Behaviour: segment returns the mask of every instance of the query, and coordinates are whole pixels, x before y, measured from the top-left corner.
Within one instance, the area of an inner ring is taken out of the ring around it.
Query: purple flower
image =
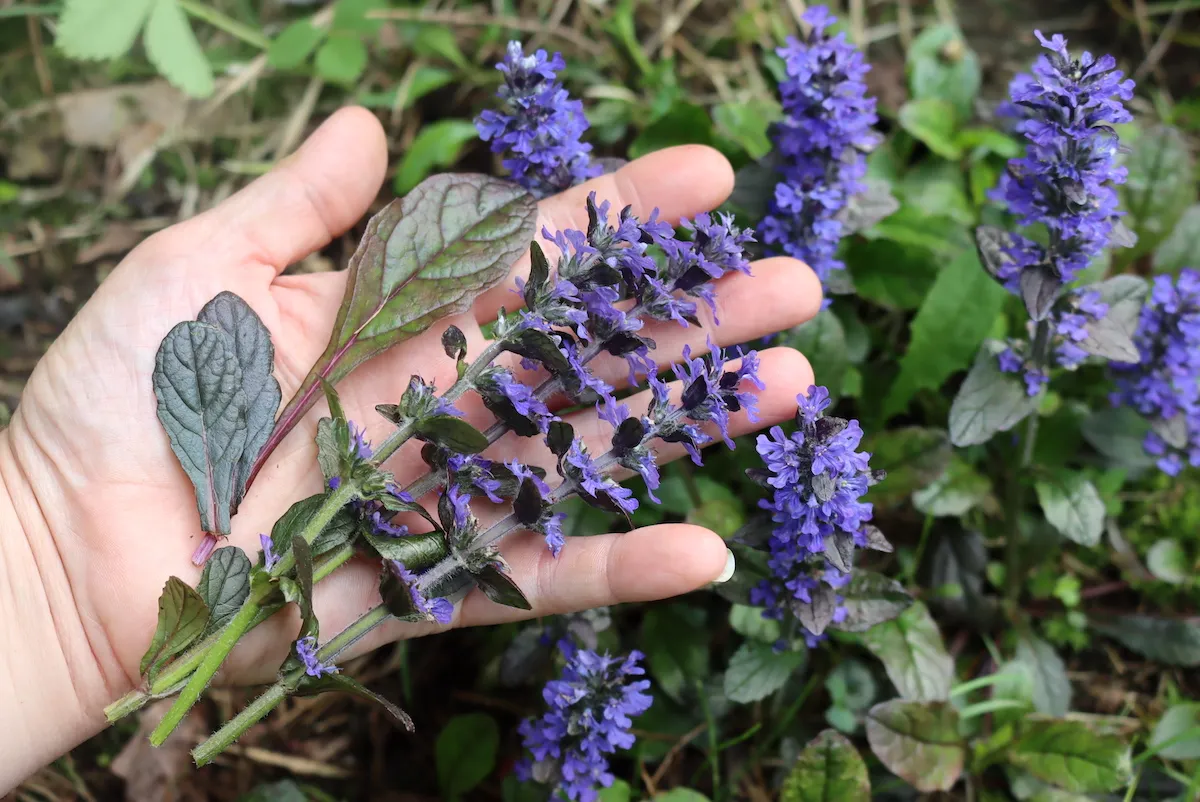
[[[503,484],[492,475],[492,461],[475,454],[456,454],[450,456],[447,462],[447,469],[455,477],[455,488],[473,488],[478,490],[493,503],[502,503],[503,499],[497,494]]]
[[[844,33],[831,36],[826,30],[835,20],[824,7],[816,6],[808,10],[803,18],[813,29],[803,42],[791,37],[777,52],[784,60],[788,78],[779,85],[785,118],[774,126],[772,134],[780,159],[780,179],[769,213],[760,226],[763,242],[773,251],[791,255],[809,264],[823,282],[845,265],[835,257],[844,229],[837,216],[851,197],[865,189],[866,164],[864,154],[877,142],[871,127],[876,123],[875,100],[868,97],[864,77],[870,68],[859,51],[847,41]]]
[[[351,440],[351,453],[360,460],[369,460],[373,454],[372,446],[366,438],[364,428],[359,428],[351,420],[348,424]]]
[[[729,448],[735,448],[729,433],[730,413],[745,409],[750,420],[757,420],[757,401],[754,394],[739,389],[743,379],[760,390],[766,388],[757,375],[759,364],[757,352],[751,351],[742,357],[741,365],[735,371],[725,372],[726,356],[709,340],[709,347],[712,353],[711,362],[707,364],[702,358],[692,358],[690,346],[684,346],[682,362],[674,366],[675,377],[684,385],[680,406],[685,416],[696,421],[710,421],[715,424]]]
[[[1141,358],[1138,364],[1110,363],[1117,390],[1112,395],[1113,403],[1132,407],[1154,424],[1155,429],[1147,435],[1144,446],[1148,454],[1156,457],[1159,468],[1170,475],[1177,475],[1185,465],[1200,466],[1200,272],[1185,268],[1174,281],[1168,274],[1155,277],[1149,300],[1142,308],[1134,340]]]
[[[470,504],[470,494],[462,491],[457,485],[451,485],[446,491],[452,506],[454,517],[454,525],[456,529],[461,530],[467,528],[471,517]]]
[[[278,562],[279,556],[275,553],[271,536],[266,534],[259,534],[260,543],[264,556],[264,566],[267,571],[271,571]]]
[[[1051,349],[1054,363],[1069,370],[1075,370],[1090,355],[1079,344],[1088,339],[1090,326],[1108,314],[1108,305],[1102,301],[1098,291],[1082,288],[1070,292],[1059,300],[1046,318],[1049,326],[1050,340],[1047,347]],[[1010,338],[1006,348],[997,355],[998,366],[1003,373],[1022,373],[1027,393],[1031,397],[1038,395],[1049,382],[1049,373],[1031,357],[1029,342]]]
[[[496,93],[502,107],[499,111],[485,110],[474,120],[481,138],[491,142],[492,152],[508,154],[503,162],[515,181],[542,198],[568,188],[600,174],[600,168],[589,161],[591,146],[580,141],[589,126],[581,102],[572,98],[557,80],[557,73],[566,66],[560,54],[549,57],[544,49],[526,56],[520,42],[509,42],[505,59],[496,66],[504,74],[504,83]]]
[[[632,514],[638,507],[638,503],[631,490],[620,485],[598,468],[594,460],[580,440],[576,439],[560,462],[559,469],[563,478],[573,483],[580,492],[595,499],[605,498],[626,514]]]
[[[813,592],[823,583],[832,588],[840,587],[847,577],[823,563],[828,539],[842,532],[841,537],[849,536],[857,546],[867,543],[864,527],[872,516],[872,504],[861,500],[875,478],[869,468],[870,454],[858,451],[863,434],[859,422],[824,416],[830,400],[826,388],[810,387],[806,395],[797,397],[799,430],[788,436],[778,425],[757,439],[757,450],[766,467],[765,483],[773,489],[772,499],[760,501],[760,506],[771,512],[775,527],[768,542],[772,578],[763,581],[753,592],[752,603],[766,607],[765,616],[781,619],[796,603],[811,604]],[[805,632],[811,644],[817,641],[816,633]]]
[[[510,470],[519,482],[527,479],[533,482],[540,493],[544,496],[550,494],[550,488],[545,481],[527,466],[514,459],[504,463],[506,467]]]
[[[557,558],[565,544],[565,538],[562,527],[564,521],[566,517],[565,513],[552,513],[544,517],[539,523],[540,530],[544,537],[546,543],[553,556]]]
[[[594,802],[598,797],[598,788],[611,786],[614,778],[609,769],[607,755],[633,746],[635,739],[631,731],[633,718],[645,712],[654,700],[646,693],[651,683],[643,678],[642,655],[636,651],[623,658],[577,648],[566,639],[558,643],[567,662],[560,677],[547,683],[542,694],[548,709],[540,718],[523,720],[518,730],[531,757],[520,762],[516,769],[519,778],[553,785],[561,797],[578,802]]]
[[[1023,270],[1048,263],[1062,284],[1070,283],[1109,243],[1120,214],[1114,184],[1124,183],[1127,171],[1117,161],[1119,142],[1112,125],[1133,119],[1122,103],[1133,98],[1134,82],[1124,79],[1111,55],[1095,59],[1088,51],[1074,61],[1066,50],[1066,40],[1059,34],[1049,40],[1035,32],[1047,52],[1036,60],[1032,74],[1018,75],[1009,86],[1012,102],[1001,107],[1000,112],[1018,120],[1016,130],[1028,140],[1025,156],[1011,160],[993,195],[1018,216],[1022,225],[1044,225],[1051,235],[1047,248],[1018,234],[1008,250],[1010,260],[999,277],[1012,292],[1018,292]]]
[[[382,510],[375,510],[370,515],[369,520],[374,531],[378,534],[389,537],[404,537],[409,535],[409,530],[407,526],[393,524],[390,519],[390,513]]]
[[[297,640],[294,644],[296,655],[303,665],[305,672],[308,676],[316,678],[325,675],[338,674],[338,668],[331,663],[322,663],[317,654],[317,646],[316,637],[308,636]]]
[[[453,604],[446,599],[442,598],[429,599],[425,597],[419,588],[419,577],[408,570],[404,564],[396,560],[390,560],[389,564],[396,577],[405,585],[409,592],[413,607],[417,612],[440,624],[446,625],[451,622],[453,615]]]

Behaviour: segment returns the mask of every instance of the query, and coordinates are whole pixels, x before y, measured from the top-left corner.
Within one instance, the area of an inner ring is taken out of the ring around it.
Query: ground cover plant
[[[213,198],[289,151],[316,110],[354,99],[378,110],[397,134],[392,190],[357,234],[302,270],[350,269],[345,298],[325,351],[290,400],[279,391],[270,333],[241,297],[224,292],[174,328],[159,349],[152,387],[164,436],[196,492],[198,584],[167,577],[137,688],[106,710],[114,728],[21,786],[17,798],[375,798],[390,793],[513,800],[752,799],[1181,800],[1200,798],[1200,627],[1195,617],[1200,448],[1200,218],[1194,162],[1200,96],[1178,66],[1194,55],[1199,10],[1180,4],[1096,3],[1091,28],[1010,8],[1013,50],[991,50],[970,2],[647,7],[640,3],[415,7],[361,0],[254,7],[175,0],[121,5],[72,0],[60,6],[0,6],[0,31],[36,56],[33,73],[0,76],[24,94],[103,64],[110,80],[182,97],[177,136],[156,134],[109,167],[101,218],[135,231],[93,258],[119,256],[137,239],[137,203],[196,207],[183,185]],[[503,558],[508,534],[531,531],[555,558],[590,534],[683,519],[719,533],[732,553],[732,575],[688,597],[422,638],[346,663],[347,646],[390,619],[446,623],[467,593],[529,609]],[[536,230],[536,202],[661,148],[691,142],[718,148],[737,170],[732,195],[722,206],[680,221],[635,215],[594,194],[579,209],[580,229]],[[726,326],[712,283],[777,253],[806,261],[826,292],[815,319],[757,342],[659,364],[648,326]],[[14,228],[0,253],[23,276],[54,264],[45,228],[62,230],[87,192],[25,172],[37,136],[31,112],[4,124],[0,217]],[[315,438],[324,491],[293,503],[250,553],[226,543],[243,496],[278,443],[311,408],[328,409]],[[395,432],[372,443],[342,410],[337,384],[386,349],[425,330],[437,332],[456,380],[445,388],[415,374],[401,397],[374,400]],[[735,440],[729,417],[755,414],[760,351],[777,344],[804,352],[816,375],[788,423]],[[244,692],[208,688],[237,641],[284,609],[299,611],[300,628],[273,684]],[[379,565],[379,603],[341,633],[321,628],[312,591],[353,557]],[[259,115],[283,115],[277,132],[199,134],[204,115],[220,114],[255,82],[294,89],[284,105],[259,88]],[[533,265],[477,345],[444,320],[505,279],[510,264],[526,254]],[[408,440],[422,441],[423,474],[401,487],[384,464]],[[397,260],[389,243],[419,242],[433,230],[453,233],[435,257]],[[588,367],[600,354],[626,361],[629,393]],[[604,434],[573,429],[563,409],[596,410]],[[478,396],[495,420],[477,428],[454,405]],[[675,445],[690,458],[659,465],[658,452]],[[46,319],[24,310],[25,343]],[[95,217],[79,238],[103,244]]]

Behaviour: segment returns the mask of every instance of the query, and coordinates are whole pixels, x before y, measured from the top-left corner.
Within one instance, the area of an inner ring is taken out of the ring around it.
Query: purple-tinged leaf
[[[1020,293],[1030,318],[1035,321],[1044,320],[1049,314],[1063,286],[1063,281],[1051,264],[1044,263],[1023,268],[1019,279]]]
[[[187,320],[174,327],[159,346],[152,380],[158,403],[157,414],[170,439],[171,447],[194,486],[203,531],[216,534],[228,534],[238,467],[247,438],[246,403],[242,373],[231,338],[215,326]]]
[[[441,339],[443,348],[448,357],[457,361],[461,361],[465,358],[467,351],[467,341],[465,335],[459,327],[450,324],[443,333]]]
[[[843,236],[859,233],[867,230],[899,210],[900,204],[893,194],[889,182],[877,179],[866,179],[866,190],[848,198],[846,205],[836,216],[842,222],[844,229]]]
[[[896,699],[876,705],[868,713],[866,724],[867,738],[873,752],[889,770],[923,792],[947,791],[956,784],[962,773],[966,751],[958,733],[958,712],[947,702],[916,702]]]
[[[845,619],[833,626],[836,629],[849,632],[864,632],[881,623],[892,620],[904,612],[912,603],[912,599],[898,581],[873,572],[859,571],[854,574],[849,584],[840,591],[846,611]]]
[[[416,429],[416,436],[420,439],[461,454],[476,454],[486,449],[489,444],[485,435],[465,420],[449,414],[439,414],[420,420]]]
[[[1089,323],[1086,328],[1087,336],[1078,346],[1088,353],[1106,359],[1120,362],[1135,363],[1140,361],[1140,353],[1133,340],[1138,324],[1140,314],[1147,292],[1147,285],[1143,279],[1130,275],[1118,275],[1087,288],[1099,292],[1101,300],[1109,306],[1107,314]]]
[[[896,618],[873,627],[866,632],[863,638],[864,645],[883,663],[889,677],[903,698],[924,701],[947,699],[954,680],[954,663],[945,646],[936,624],[923,604],[915,603]]]
[[[317,619],[314,613],[312,598],[314,581],[313,576],[313,559],[310,544],[301,537],[294,537],[292,544],[292,552],[295,558],[295,573],[299,596],[297,601],[301,614],[301,626],[298,638],[317,637],[319,628]]]
[[[281,401],[281,388],[273,375],[274,363],[274,348],[269,332],[259,317],[242,298],[227,291],[219,294],[203,307],[197,317],[197,321],[215,326],[229,336],[242,374],[242,386],[246,399],[246,414],[247,436],[237,468],[231,512],[236,512],[244,493],[251,468],[274,426],[276,413]]]
[[[1004,282],[1003,276],[1007,274],[1012,268],[1014,261],[1009,252],[1014,242],[1012,234],[1000,228],[994,226],[984,225],[977,228],[975,234],[976,247],[980,262],[987,273],[993,278],[1002,283]]]
[[[444,174],[428,178],[403,198],[391,203],[369,221],[363,238],[351,259],[345,294],[328,346],[282,413],[252,472],[251,480],[268,454],[316,401],[320,377],[335,385],[361,363],[403,341],[420,334],[440,318],[467,311],[479,294],[501,282],[535,235],[536,201],[527,191],[510,182],[478,175]]]
[[[810,592],[811,602],[805,603],[798,600],[792,601],[791,606],[792,612],[803,626],[815,635],[821,635],[833,622],[837,607],[837,594],[833,589],[823,583]]]
[[[206,562],[196,589],[210,611],[206,629],[210,632],[219,630],[236,614],[249,594],[251,562],[242,549],[235,546],[229,546],[216,550]]]
[[[183,651],[202,635],[209,618],[209,610],[200,594],[173,575],[167,581],[159,598],[157,626],[150,646],[140,662],[139,672],[144,675],[152,671],[169,659]]]
[[[485,595],[495,603],[523,610],[531,610],[532,606],[521,590],[507,573],[502,563],[488,563],[480,569],[472,572],[475,582]]]

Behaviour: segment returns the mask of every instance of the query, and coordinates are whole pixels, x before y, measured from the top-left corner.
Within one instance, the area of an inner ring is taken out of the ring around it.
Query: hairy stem
[[[1020,454],[1009,484],[1008,523],[1008,534],[1005,545],[1005,601],[1010,614],[1015,614],[1023,583],[1021,551],[1020,512],[1024,503],[1024,481],[1032,464],[1039,424],[1039,412],[1035,408],[1026,421]],[[1049,319],[1037,322],[1031,353],[1031,359],[1036,370],[1044,370],[1049,356],[1051,334]]]
[[[154,746],[161,745],[197,701],[238,641],[249,631],[258,615],[265,597],[273,588],[264,583],[258,592],[252,591],[234,617],[207,650],[173,705],[149,737]],[[351,482],[347,481],[329,494],[298,536],[311,544],[341,508],[356,497],[359,489]],[[279,577],[294,566],[295,558],[290,548],[270,571],[271,577]]]
[[[191,753],[198,767],[212,762],[223,751],[236,741],[248,729],[263,718],[272,710],[293,690],[298,686],[304,675],[304,669],[294,669],[267,689],[236,716],[196,747]],[[344,651],[391,616],[386,609],[381,605],[370,610],[319,649],[316,655],[321,662],[326,664],[335,660]]]

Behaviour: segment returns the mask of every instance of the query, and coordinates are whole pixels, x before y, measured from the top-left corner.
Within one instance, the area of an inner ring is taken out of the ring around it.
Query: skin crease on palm
[[[37,366],[8,429],[0,438],[0,644],[0,792],[104,726],[102,707],[136,685],[138,662],[154,629],[159,592],[170,574],[193,584],[199,575],[189,558],[200,534],[193,493],[157,420],[150,380],[156,349],[167,331],[224,289],[240,294],[261,316],[276,345],[276,372],[287,400],[325,346],[345,287],[345,272],[280,277],[282,271],[362,219],[386,175],[385,133],[370,112],[349,107],[332,116],[292,158],[219,206],[147,239],[110,275]],[[559,560],[553,559],[535,534],[514,534],[502,547],[534,608],[532,614],[497,606],[476,592],[459,605],[454,626],[469,626],[682,594],[712,582],[725,566],[726,549],[718,536],[697,526],[670,524],[569,542]],[[658,152],[540,204],[539,229],[586,228],[585,196],[593,189],[617,209],[629,203],[641,217],[658,207],[670,222],[717,207],[732,189],[732,170],[711,148],[687,146]],[[725,347],[805,322],[820,308],[820,286],[809,268],[789,258],[756,262],[753,278],[735,274],[718,284],[720,327],[652,326],[660,365],[678,359],[685,342],[702,352],[707,335]],[[464,330],[476,354],[484,341],[479,326],[520,303],[511,276],[456,319],[449,319],[358,369],[338,387],[348,414],[380,441],[390,426],[372,410],[376,403],[396,401],[414,372],[447,387],[455,377],[438,339],[450,322]],[[321,404],[276,449],[244,501],[228,542],[256,555],[258,538],[291,503],[322,488],[313,439]],[[813,382],[808,361],[793,349],[773,348],[762,353],[760,420],[735,415],[732,432],[742,434],[785,420],[796,412],[795,396]],[[377,602],[377,565],[351,563],[317,587],[315,603],[326,639]],[[268,681],[294,639],[299,619],[285,612],[251,634],[235,651],[221,678],[229,682]],[[536,441],[506,438],[492,450],[553,469],[552,459]],[[592,411],[567,417],[598,454],[604,450],[610,429]],[[430,626],[384,625],[356,648],[358,654],[389,640],[432,632]],[[402,483],[425,472],[412,442],[387,464]],[[612,359],[596,368],[611,381],[622,382],[624,363]],[[491,419],[476,398],[459,403],[477,424]],[[678,458],[680,450],[665,446],[662,459]],[[514,276],[527,269],[527,259],[514,266]]]

